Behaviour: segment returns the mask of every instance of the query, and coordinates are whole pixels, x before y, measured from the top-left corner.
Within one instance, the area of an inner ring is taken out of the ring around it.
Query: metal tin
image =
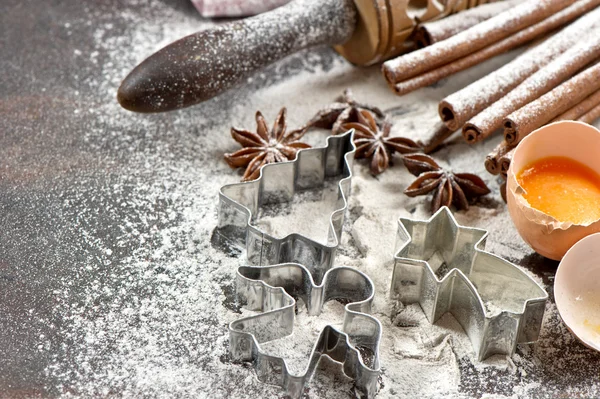
[[[341,135],[328,137],[326,147],[301,150],[293,161],[265,165],[261,170],[260,177],[255,181],[232,184],[222,187],[219,194],[218,224],[217,233],[247,250],[248,263],[255,265],[269,265],[292,262],[302,264],[309,268],[316,281],[320,282],[324,273],[333,266],[335,252],[339,244],[347,203],[347,198],[350,194],[352,171],[351,171],[355,150],[352,130]],[[300,234],[291,234],[282,238],[275,237],[256,227],[254,220],[260,206],[267,203],[281,203],[290,201],[297,191],[322,187],[326,178],[339,178],[337,205],[330,217],[328,238],[326,243],[320,243]]]
[[[445,312],[450,312],[462,326],[469,337],[480,361],[494,354],[514,354],[517,343],[530,343],[538,339],[548,295],[542,287],[515,265],[484,250],[488,231],[458,225],[448,207],[443,207],[427,221],[400,219],[399,224],[391,291],[392,297],[404,303],[419,303],[431,323],[436,322]]]
[[[252,362],[260,381],[283,387],[288,397],[301,398],[305,385],[312,376],[321,356],[327,356],[340,363],[345,374],[354,380],[357,387],[366,398],[373,398],[377,391],[377,383],[380,372],[379,361],[379,345],[381,338],[381,323],[369,314],[374,294],[374,286],[369,277],[355,269],[347,267],[335,267],[324,274],[321,284],[316,284],[309,270],[302,265],[289,263],[264,267],[239,267],[237,277],[237,286],[239,298],[249,309],[263,312],[257,315],[236,320],[229,325],[230,337],[230,353],[235,360]],[[341,329],[328,325],[322,330],[313,348],[308,365],[303,373],[296,375],[289,372],[285,359],[262,352],[261,343],[285,338],[293,332],[296,302],[294,298],[302,298],[310,315],[318,315],[327,301],[338,300],[346,304],[343,325]]]

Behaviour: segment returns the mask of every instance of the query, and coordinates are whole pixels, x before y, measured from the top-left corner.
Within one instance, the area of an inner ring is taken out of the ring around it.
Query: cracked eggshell
[[[555,301],[560,315],[569,330],[588,347],[600,351],[600,234],[596,233],[588,236],[575,244],[564,256],[557,270],[554,286]]]
[[[516,175],[522,171],[526,166],[539,159],[554,156],[561,156],[570,158],[584,164],[600,174],[600,130],[590,125],[581,122],[571,121],[560,121],[543,127],[526,136],[518,145],[513,156],[507,176],[507,202],[510,215],[520,235],[537,253],[554,260],[560,260],[573,245],[583,238],[591,234],[600,232],[600,220],[584,225],[561,222],[550,216],[530,206],[523,196],[524,191],[517,181]]]

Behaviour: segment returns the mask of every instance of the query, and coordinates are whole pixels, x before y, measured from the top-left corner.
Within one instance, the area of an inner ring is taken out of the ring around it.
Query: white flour
[[[76,189],[65,194],[65,205],[80,203],[75,228],[84,236],[91,252],[97,253],[97,261],[81,265],[81,280],[65,281],[66,288],[57,292],[57,309],[65,323],[57,327],[72,345],[57,350],[41,336],[39,350],[58,353],[47,371],[64,397],[145,397],[278,398],[282,390],[257,382],[253,368],[229,362],[227,324],[240,317],[233,303],[235,270],[242,260],[213,248],[209,242],[217,221],[217,195],[220,185],[240,180],[240,173],[229,168],[222,159],[223,153],[239,148],[229,135],[231,125],[254,129],[254,112],[260,109],[271,123],[281,106],[288,106],[289,127],[299,126],[350,86],[357,100],[388,110],[396,122],[392,134],[423,138],[436,121],[437,101],[506,61],[501,58],[455,76],[442,86],[424,89],[405,97],[394,97],[377,68],[354,68],[327,49],[300,54],[255,77],[247,86],[201,106],[159,117],[133,114],[120,109],[114,98],[119,82],[134,65],[165,44],[210,24],[169,8],[160,1],[135,1],[131,9],[119,15],[133,25],[126,35],[114,31],[112,22],[96,14],[96,49],[90,53],[77,53],[76,57],[89,57],[99,68],[84,81],[98,93],[98,107],[78,110],[93,121],[83,138],[91,150],[102,154],[106,148],[121,156],[106,162],[113,165],[101,194]],[[469,340],[450,314],[431,327],[418,306],[402,307],[388,300],[397,217],[429,217],[428,198],[408,198],[401,193],[414,177],[404,170],[397,156],[393,168],[374,179],[363,162],[355,162],[351,201],[336,265],[353,266],[371,276],[376,288],[374,312],[384,326],[381,356],[383,371],[379,398],[487,397],[528,396],[541,384],[528,376],[555,352],[556,337],[546,331],[563,330],[553,304],[548,304],[549,321],[536,348],[521,347],[513,361],[501,356],[481,364],[475,361]],[[493,193],[466,212],[456,214],[459,223],[485,228],[493,226],[487,248],[499,255],[518,260],[530,252],[512,226],[494,178],[485,173],[483,158],[500,140],[496,138],[470,147],[457,139],[437,154],[442,164],[483,176]],[[291,359],[292,368],[302,371],[308,354],[325,320],[339,324],[343,306],[332,302],[319,318],[300,314],[293,337],[264,346],[272,353]],[[270,216],[262,221],[273,231],[283,233],[282,227],[318,235],[306,222],[307,207],[327,224],[329,202],[296,203],[285,217]],[[351,384],[332,364],[321,362],[327,372],[315,375],[306,397],[349,398]],[[108,240],[99,226],[92,223],[100,210],[109,214],[115,209],[124,209],[127,217],[118,221],[121,235]],[[548,366],[557,373],[571,372],[572,360]],[[82,301],[71,301],[71,286],[83,289]],[[314,132],[309,139],[324,145],[324,132]],[[589,385],[575,385],[572,393],[591,393]],[[489,375],[497,376],[499,388],[487,386]],[[566,345],[574,341],[565,330]]]

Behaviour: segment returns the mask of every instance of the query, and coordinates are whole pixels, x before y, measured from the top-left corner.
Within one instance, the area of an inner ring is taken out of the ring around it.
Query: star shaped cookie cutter
[[[373,398],[377,391],[377,383],[380,372],[379,361],[379,347],[382,327],[377,319],[369,315],[374,294],[374,287],[370,278],[358,270],[348,267],[336,267],[324,273],[322,283],[316,284],[309,270],[300,264],[289,263],[263,267],[242,266],[237,271],[237,290],[239,298],[249,309],[261,312],[257,315],[236,320],[229,325],[230,337],[230,352],[235,361],[252,362],[259,380],[282,387],[290,398],[298,398],[302,395],[304,387],[312,376],[322,355],[342,364],[344,374],[354,380],[357,388],[368,398]],[[293,333],[296,302],[295,298],[302,298],[309,315],[318,315],[327,301],[336,300],[346,303],[343,325],[341,329],[328,325],[322,330],[312,350],[308,364],[303,373],[297,375],[290,373],[285,359],[267,354],[261,348],[261,344],[286,337]]]
[[[390,295],[404,303],[419,303],[430,322],[435,323],[445,312],[450,312],[461,325],[467,334],[480,361],[494,354],[514,354],[517,343],[530,343],[536,341],[539,335],[548,295],[540,285],[515,265],[484,250],[488,232],[481,229],[459,226],[448,207],[443,207],[426,222],[400,218],[396,245],[395,262]]]
[[[348,198],[351,186],[352,166],[355,149],[353,142],[353,129],[343,134],[328,137],[326,147],[300,150],[293,161],[270,164],[263,166],[259,178],[253,181],[227,185],[222,187],[219,194],[218,225],[217,229],[219,233],[247,250],[248,263],[255,265],[270,265],[291,262],[307,265],[317,281],[321,278],[324,272],[332,267],[336,250],[339,245]],[[277,238],[258,228],[254,223],[259,208],[266,204],[289,202],[297,192],[323,186],[326,179],[339,177],[336,209],[331,213],[327,243],[320,243],[300,234],[291,234],[282,238]]]

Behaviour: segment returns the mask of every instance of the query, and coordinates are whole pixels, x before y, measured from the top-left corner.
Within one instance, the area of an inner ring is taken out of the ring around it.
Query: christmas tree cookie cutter
[[[218,225],[217,232],[237,245],[246,248],[248,263],[255,265],[269,265],[292,262],[299,263],[307,266],[318,283],[322,277],[324,272],[332,267],[336,250],[339,245],[348,198],[351,186],[352,166],[355,149],[353,142],[353,129],[343,134],[328,137],[326,147],[299,150],[294,161],[269,164],[262,167],[260,176],[257,180],[223,186],[219,194]],[[320,243],[300,234],[291,234],[282,238],[277,238],[258,228],[254,223],[259,208],[266,204],[290,202],[296,192],[323,186],[326,179],[339,177],[336,207],[330,217],[329,229],[326,243]]]
[[[238,268],[237,281],[238,298],[248,309],[262,312],[256,315],[239,319],[229,324],[230,338],[230,352],[234,360],[252,362],[259,381],[283,387],[287,396],[299,399],[315,370],[321,356],[327,356],[341,364],[344,373],[354,380],[355,385],[364,397],[373,398],[377,392],[379,373],[379,347],[382,327],[377,319],[369,315],[374,294],[374,285],[368,276],[358,270],[347,267],[336,267],[325,272],[321,284],[316,284],[309,270],[300,264],[289,263],[277,265],[260,267],[245,266]],[[308,365],[302,373],[297,375],[290,372],[285,359],[267,354],[260,348],[262,343],[284,338],[293,333],[296,303],[295,298],[302,298],[309,315],[318,315],[327,301],[336,300],[346,303],[342,329],[328,325],[322,330],[310,354]]]
[[[431,323],[436,322],[445,312],[450,312],[462,326],[469,338],[480,361],[494,354],[514,355],[517,344],[535,342],[539,336],[548,295],[540,285],[515,265],[484,250],[488,232],[481,229],[459,226],[448,207],[443,207],[426,222],[400,218],[396,244],[395,261],[390,295],[404,303],[419,303]]]

